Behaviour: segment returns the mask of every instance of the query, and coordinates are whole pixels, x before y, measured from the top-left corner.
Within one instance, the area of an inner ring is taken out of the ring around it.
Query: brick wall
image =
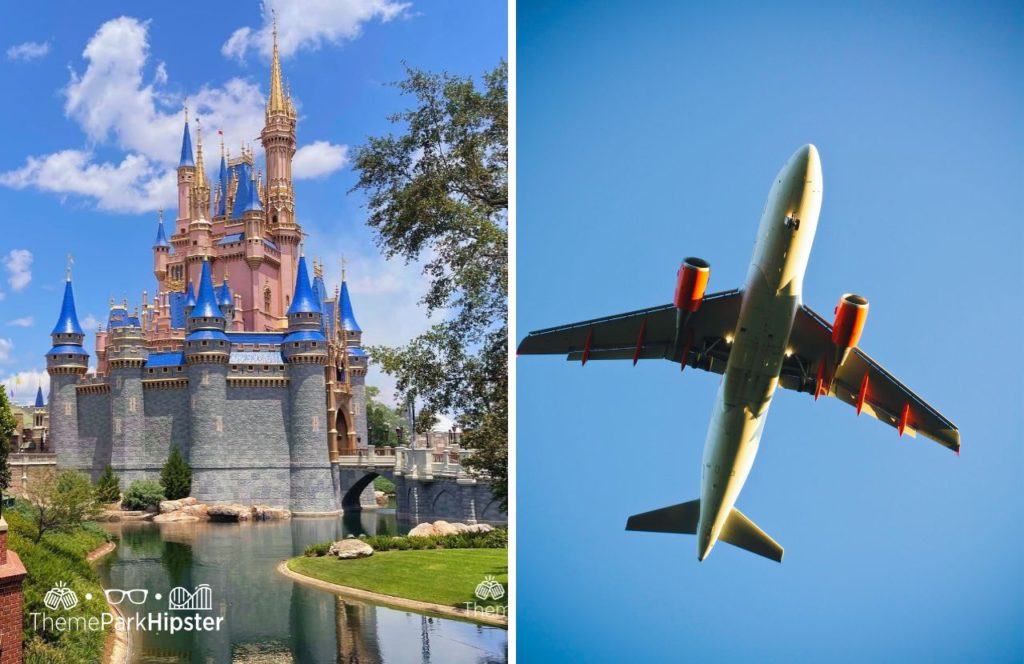
[[[17,554],[7,550],[7,522],[0,517],[0,664],[20,664],[22,659],[23,599],[22,584],[26,571]]]

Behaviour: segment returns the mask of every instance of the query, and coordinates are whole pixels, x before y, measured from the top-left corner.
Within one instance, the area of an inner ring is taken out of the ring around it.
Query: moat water
[[[350,534],[403,534],[412,526],[397,521],[392,510],[349,514],[335,519],[294,519],[290,521],[249,523],[109,524],[109,528],[121,538],[115,553],[102,562],[99,569],[105,588],[148,590],[144,603],[136,606],[126,597],[119,606],[126,615],[143,614],[196,615],[223,617],[218,631],[134,631],[129,661],[135,664],[182,662],[223,663],[395,663],[478,664],[507,662],[507,630],[440,618],[351,600],[295,582],[275,572],[279,561],[301,554],[308,544],[340,539]],[[193,589],[208,583],[213,606],[207,611],[169,611],[169,594],[174,587]]]

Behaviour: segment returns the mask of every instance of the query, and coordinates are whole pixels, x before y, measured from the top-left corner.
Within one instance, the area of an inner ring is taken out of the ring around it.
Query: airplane
[[[570,361],[622,360],[663,359],[680,363],[680,370],[690,367],[723,375],[706,437],[702,461],[700,499],[630,516],[626,530],[697,535],[697,558],[703,562],[719,540],[781,563],[785,549],[734,506],[756,456],[773,395],[778,387],[814,395],[834,397],[895,428],[900,436],[921,434],[960,454],[960,436],[957,427],[860,349],[858,343],[867,319],[868,299],[848,292],[840,298],[832,324],[802,303],[802,285],[818,222],[824,187],[818,149],[810,143],[798,149],[781,168],[773,182],[759,226],[753,256],[743,288],[705,295],[711,264],[698,258],[685,258],[678,271],[673,302],[665,305],[532,332],[521,342],[517,354],[565,354]]]

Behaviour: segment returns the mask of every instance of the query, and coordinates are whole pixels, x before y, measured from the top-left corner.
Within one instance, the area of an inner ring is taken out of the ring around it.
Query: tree
[[[6,394],[0,387],[0,515],[2,515],[2,493],[11,487],[12,479],[9,458],[17,425],[16,421]]]
[[[113,471],[112,467],[108,463],[96,484],[94,489],[97,501],[104,504],[115,503],[120,499],[120,490],[119,479]]]
[[[380,391],[378,387],[372,386],[366,386],[366,404],[369,444],[378,445],[389,445],[393,443],[390,436],[400,426],[407,426],[405,418],[397,410],[377,401]]]
[[[100,511],[89,477],[83,473],[71,470],[65,470],[58,472],[51,468],[46,468],[31,482],[26,490],[26,498],[35,506],[34,522],[37,529],[34,540],[37,544],[46,532],[55,531],[66,531],[76,526],[86,519],[93,517]]]
[[[122,502],[122,508],[129,510],[144,510],[157,505],[166,498],[163,486],[156,481],[148,479],[140,479],[132,482],[126,490]]]
[[[170,456],[161,470],[160,483],[168,500],[175,500],[189,496],[192,482],[192,472],[189,466],[184,460],[177,445],[171,447]]]
[[[470,78],[406,68],[406,79],[395,85],[414,100],[411,108],[390,117],[390,122],[403,125],[403,134],[371,137],[355,151],[355,167],[361,177],[353,189],[367,193],[368,223],[376,232],[376,242],[387,257],[402,257],[408,262],[424,259],[428,288],[423,300],[428,315],[443,311],[446,319],[402,347],[370,347],[370,358],[395,378],[400,400],[418,399],[417,429],[427,430],[439,412],[455,416],[466,431],[464,443],[478,451],[467,463],[491,475],[495,496],[507,500],[507,288],[508,284],[507,193],[508,168],[506,62],[484,75],[482,90]]]

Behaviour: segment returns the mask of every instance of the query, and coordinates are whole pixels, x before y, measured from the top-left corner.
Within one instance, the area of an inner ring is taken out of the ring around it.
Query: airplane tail
[[[626,530],[683,534],[696,534],[700,517],[700,500],[695,500],[631,516],[627,521]],[[737,509],[733,508],[719,536],[720,540],[778,562],[782,561],[784,549],[768,535]]]

